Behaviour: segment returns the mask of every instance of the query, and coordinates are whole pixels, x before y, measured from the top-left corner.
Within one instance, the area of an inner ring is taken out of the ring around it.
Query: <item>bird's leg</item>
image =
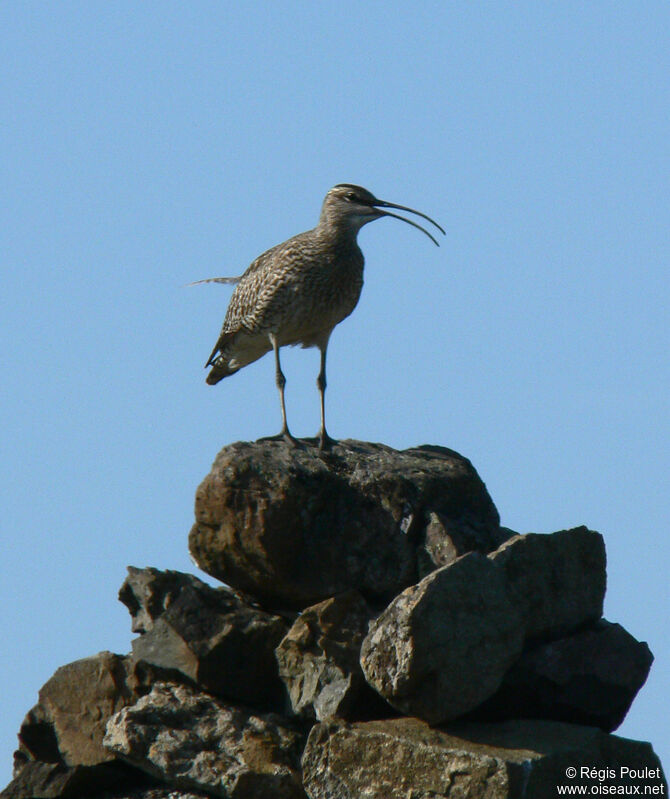
[[[317,385],[320,395],[321,428],[319,434],[319,449],[322,450],[329,448],[334,442],[326,432],[325,421],[325,390],[327,385],[326,376],[326,360],[327,342],[320,348],[321,357],[320,362],[320,371],[317,380]]]
[[[297,443],[296,439],[292,436],[288,428],[284,392],[286,379],[281,369],[279,350],[279,346],[276,338],[273,334],[270,338],[275,356],[276,378],[276,384],[279,389],[282,418],[282,429],[278,437],[283,439],[295,446]]]

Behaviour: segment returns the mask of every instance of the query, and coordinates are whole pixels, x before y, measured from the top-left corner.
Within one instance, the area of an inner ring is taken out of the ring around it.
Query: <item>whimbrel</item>
[[[206,382],[213,385],[273,350],[275,359],[276,384],[279,391],[282,417],[282,430],[276,438],[296,443],[288,428],[284,395],[286,380],[280,365],[280,347],[300,344],[303,348],[318,347],[320,351],[320,370],[317,381],[320,398],[321,425],[319,435],[319,446],[322,450],[332,443],[325,426],[326,353],[332,329],[354,310],[362,290],[364,259],[357,242],[357,234],[363,225],[383,216],[399,219],[421,230],[437,245],[437,241],[422,225],[384,209],[392,208],[409,212],[427,220],[443,233],[443,229],[427,215],[407,207],[379,200],[367,190],[352,184],[338,184],[326,194],[317,226],[270,249],[256,258],[241,277],[212,278],[199,282],[237,283],[230,301],[220,335],[205,366],[212,367]]]

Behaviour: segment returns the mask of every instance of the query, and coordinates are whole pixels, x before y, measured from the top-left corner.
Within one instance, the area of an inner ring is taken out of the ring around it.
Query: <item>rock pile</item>
[[[127,656],[104,652],[57,669],[21,726],[13,779],[1,799],[194,799],[214,796],[234,799],[444,799],[448,797],[545,799],[566,783],[566,769],[598,768],[615,785],[666,787],[652,746],[609,734],[621,723],[651,666],[651,651],[619,626],[602,619],[606,580],[604,539],[585,527],[548,534],[517,535],[501,527],[497,511],[472,465],[454,451],[425,446],[401,452],[379,445],[345,441],[324,454],[307,446],[293,449],[280,442],[238,443],[223,449],[196,495],[196,522],[189,536],[190,552],[201,569],[226,584],[216,589],[189,574],[131,567],[118,597],[129,608],[136,637]],[[590,785],[587,774],[573,784]]]

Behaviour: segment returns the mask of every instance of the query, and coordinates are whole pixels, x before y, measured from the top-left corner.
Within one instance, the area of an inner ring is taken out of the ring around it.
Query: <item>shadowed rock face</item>
[[[588,628],[526,650],[505,676],[500,689],[473,713],[473,718],[489,720],[524,718],[554,719],[598,727],[609,733],[620,725],[649,673],[653,657],[646,643],[638,641],[621,626],[601,620]]]
[[[292,448],[281,442],[236,443],[223,449],[196,494],[196,523],[190,533],[189,546],[193,558],[205,572],[272,605],[301,608],[350,589],[357,589],[370,600],[385,602],[429,572],[472,550],[486,553],[496,548],[505,537],[500,530],[498,514],[482,481],[468,460],[448,449],[429,446],[400,451],[378,444],[344,441],[325,454],[310,446]]]
[[[322,720],[332,717],[355,720],[388,716],[391,710],[371,688],[366,681],[359,662],[361,644],[368,631],[368,624],[374,613],[357,591],[349,591],[308,608],[302,612],[275,651],[281,677],[287,688],[293,712],[300,717],[309,720]]]
[[[145,798],[143,785],[152,782],[140,772],[130,766],[116,762],[101,763],[93,766],[66,766],[61,763],[47,763],[40,761],[32,761],[23,765],[9,785],[0,794],[1,799],[72,799],[100,797],[100,799]],[[147,796],[146,799],[163,799],[159,796],[153,797]],[[105,794],[100,794],[104,788]]]
[[[263,709],[281,710],[285,701],[285,691],[279,679],[274,649],[286,633],[287,626],[283,619],[252,606],[229,588],[214,588],[187,574],[129,567],[129,574],[120,591],[119,597],[130,609],[134,629],[143,633],[132,642],[133,658],[140,664],[148,664],[157,669],[176,674],[212,693]]]

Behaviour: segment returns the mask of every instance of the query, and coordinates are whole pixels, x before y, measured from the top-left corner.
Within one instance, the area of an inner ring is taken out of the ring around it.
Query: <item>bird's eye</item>
[[[350,192],[345,195],[345,199],[349,201],[355,201],[357,200],[357,196],[354,192]]]

